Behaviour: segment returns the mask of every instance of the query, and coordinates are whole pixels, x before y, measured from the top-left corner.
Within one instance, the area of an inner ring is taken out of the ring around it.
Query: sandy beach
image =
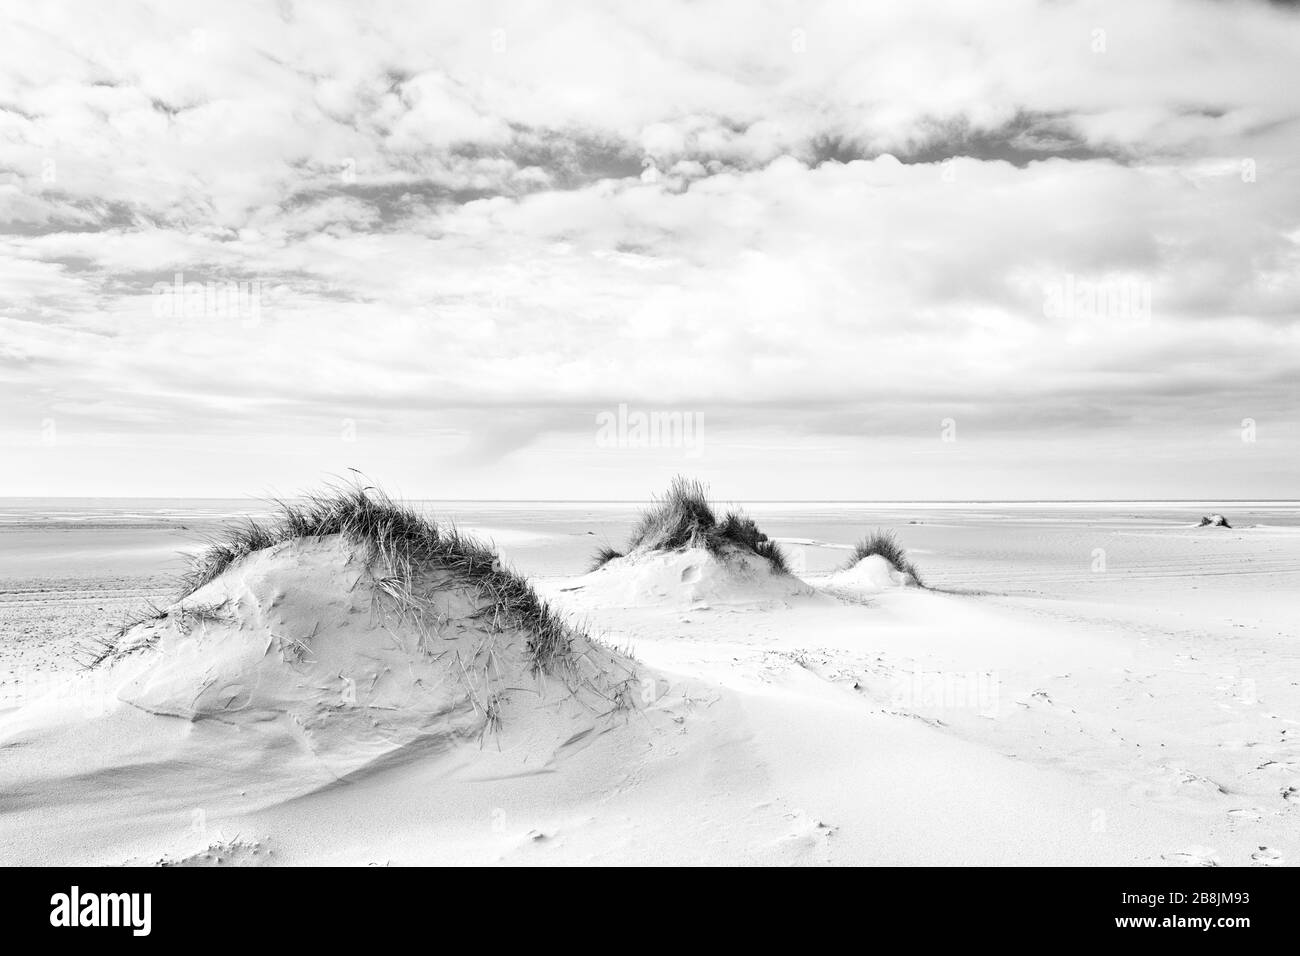
[[[504,694],[499,724],[476,738],[421,732],[340,751],[271,733],[277,721],[245,719],[251,708],[205,719],[120,703],[131,696],[83,668],[86,646],[149,603],[168,605],[186,559],[209,532],[249,503],[83,503],[61,510],[48,501],[1,509],[0,542],[0,858],[37,863],[979,864],[1288,865],[1300,858],[1300,662],[1294,596],[1300,586],[1300,505],[1261,502],[1213,506],[1231,516],[1232,528],[1196,527],[1210,503],[750,504],[746,509],[784,550],[793,572],[777,586],[718,573],[688,550],[627,572],[585,572],[596,545],[626,539],[640,506],[633,504],[427,503],[439,517],[493,546],[627,675],[628,705],[600,715],[534,702],[527,687]],[[903,587],[834,572],[864,531],[894,528],[929,586]]]

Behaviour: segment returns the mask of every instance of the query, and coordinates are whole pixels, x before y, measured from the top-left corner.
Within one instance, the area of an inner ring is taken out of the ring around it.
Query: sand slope
[[[592,617],[660,674],[689,675],[732,704],[755,752],[756,804],[782,807],[796,819],[820,822],[817,861],[850,863],[1272,864],[1297,860],[1298,803],[1286,788],[1297,784],[1294,699],[1279,712],[1283,700],[1233,700],[1231,689],[1205,697],[1215,669],[1196,666],[1177,637],[1156,641],[1132,619],[1087,620],[1067,609],[894,587],[828,604],[807,604],[782,610],[729,608],[679,611],[648,607]]]
[[[569,583],[564,591],[571,605],[610,607],[727,605],[777,607],[816,596],[815,589],[793,575],[776,573],[768,561],[750,552],[731,547],[717,554],[701,546],[675,551],[639,552],[609,561],[600,568]]]
[[[1205,591],[1128,604],[920,590],[892,581],[773,580],[681,553],[538,583],[541,591],[588,625],[596,640],[577,649],[590,688],[535,682],[503,646],[499,721],[489,730],[466,684],[446,664],[483,646],[464,594],[442,605],[450,626],[434,634],[379,607],[350,554],[325,541],[263,556],[194,596],[217,610],[186,626],[178,613],[135,634],[147,647],[40,703],[0,716],[0,854],[6,862],[345,863],[1165,864],[1284,865],[1300,860],[1300,670],[1286,596],[1252,595],[1247,609]],[[341,675],[356,682],[356,701],[347,700]]]
[[[177,845],[175,819],[198,820],[204,833],[209,819],[273,806],[415,761],[428,765],[449,754],[499,745],[505,727],[526,736],[528,757],[542,763],[575,740],[625,720],[639,685],[633,662],[578,635],[565,664],[550,674],[534,673],[524,635],[496,624],[490,602],[470,588],[430,582],[427,606],[415,609],[386,593],[384,575],[336,536],[292,541],[252,554],[159,616],[132,627],[106,662],[70,679],[36,702],[0,717],[0,766],[8,785],[0,795],[5,827],[25,831],[11,848],[15,859],[116,861],[115,856],[174,858],[188,850],[185,838]]]

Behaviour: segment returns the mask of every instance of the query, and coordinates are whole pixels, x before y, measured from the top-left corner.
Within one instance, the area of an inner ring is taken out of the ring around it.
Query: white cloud
[[[1208,424],[1251,416],[1296,429],[1300,170],[1295,167],[1298,16],[1263,4],[909,4],[899,9],[841,3],[762,6],[741,2],[673,7],[510,5],[495,10],[380,4],[242,5],[169,4],[67,14],[33,6],[8,25],[15,53],[0,62],[0,260],[0,399],[17,423],[61,415],[78,428],[132,434],[334,435],[339,418],[367,420],[379,434],[461,435],[475,461],[529,453],[529,440],[582,442],[592,410],[624,401],[726,411],[733,433],[825,434],[849,448],[866,423],[874,435],[917,435],[947,413],[1009,438],[1161,427],[1195,447]],[[258,281],[261,314],[160,321],[149,288],[179,271],[190,281]],[[1150,317],[1045,308],[1051,289],[1141,287],[1150,297]],[[503,476],[492,494],[529,493]],[[1270,493],[1293,472],[1267,471]]]

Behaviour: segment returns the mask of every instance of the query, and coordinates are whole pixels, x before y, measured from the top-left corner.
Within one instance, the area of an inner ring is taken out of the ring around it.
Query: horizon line
[[[1300,498],[1224,498],[1212,496],[1185,498],[1136,498],[1013,498],[997,499],[975,498],[943,499],[874,499],[831,498],[827,499],[768,498],[729,498],[717,496],[718,500],[762,504],[1009,504],[1134,503],[1198,503],[1219,502],[1225,504],[1259,503],[1276,504],[1300,504]],[[18,500],[41,501],[93,500],[106,501],[238,501],[242,500],[272,502],[277,498],[291,500],[304,495],[257,496],[167,495],[0,495],[0,502]],[[449,498],[401,496],[401,500],[454,503],[587,504],[637,504],[654,499],[652,495],[645,498]]]

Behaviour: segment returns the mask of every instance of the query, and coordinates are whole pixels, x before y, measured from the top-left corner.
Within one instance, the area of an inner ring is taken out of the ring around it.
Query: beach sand
[[[299,787],[271,789],[254,727],[160,719],[137,709],[87,717],[74,736],[32,729],[29,704],[76,670],[76,647],[147,600],[164,602],[185,550],[232,505],[191,514],[55,517],[26,511],[0,525],[0,744],[0,773],[0,861],[7,863],[575,863],[1288,865],[1300,860],[1300,512],[1292,505],[910,506],[755,505],[750,512],[784,547],[808,592],[614,588],[580,572],[594,547],[625,537],[635,506],[444,506],[438,511],[488,539],[601,643],[637,661],[636,707],[556,743],[520,710],[486,740],[414,752]],[[827,576],[862,533],[881,524],[896,529],[931,588],[846,588]],[[1230,515],[1234,529],[1193,527],[1209,509]],[[125,765],[115,757],[127,737],[141,740]],[[685,583],[697,568],[669,568]]]

